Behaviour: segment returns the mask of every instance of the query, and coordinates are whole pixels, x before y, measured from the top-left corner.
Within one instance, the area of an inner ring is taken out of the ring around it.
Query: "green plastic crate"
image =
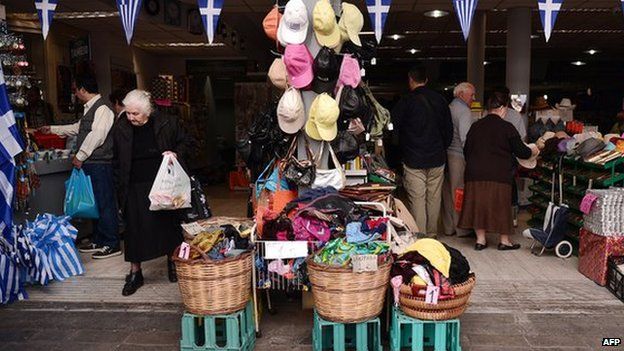
[[[350,349],[358,351],[382,351],[381,341],[380,320],[377,318],[360,323],[354,323],[346,324],[327,321],[320,317],[315,309],[314,314],[313,339],[313,351],[319,351],[326,350],[343,351]]]
[[[405,315],[399,308],[395,307],[392,312],[392,316],[390,334],[390,347],[391,351],[399,351],[403,349],[407,349],[411,351],[423,351],[426,347],[431,348],[435,351],[461,351],[460,336],[460,321],[456,319],[444,321],[428,321],[416,319]]]

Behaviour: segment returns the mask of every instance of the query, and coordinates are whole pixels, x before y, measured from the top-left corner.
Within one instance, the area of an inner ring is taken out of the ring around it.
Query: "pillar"
[[[476,97],[477,101],[484,102],[485,77],[484,72],[485,51],[486,39],[486,12],[482,11],[476,11],[474,16],[468,41],[467,77],[467,81],[473,84],[476,90]]]
[[[531,9],[526,7],[508,9],[507,14],[507,39],[506,62],[506,84],[512,94],[527,94],[527,104],[530,102],[529,97],[531,77]]]

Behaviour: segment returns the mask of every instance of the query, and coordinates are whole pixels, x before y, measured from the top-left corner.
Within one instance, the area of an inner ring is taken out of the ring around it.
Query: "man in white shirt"
[[[459,213],[455,211],[455,196],[457,188],[463,188],[464,184],[464,178],[465,162],[463,150],[467,135],[473,122],[472,112],[470,107],[475,98],[475,88],[472,83],[464,82],[457,85],[454,90],[454,99],[449,106],[451,112],[453,123],[453,140],[447,151],[447,166],[445,178],[443,186],[443,220],[445,235],[453,235],[464,236],[468,235],[470,231],[458,228]]]
[[[77,136],[78,150],[72,162],[75,168],[84,170],[86,175],[90,176],[99,213],[99,219],[95,221],[92,242],[79,248],[80,252],[92,252],[94,260],[116,256],[121,254],[119,246],[117,208],[115,197],[112,162],[113,156],[113,141],[110,132],[115,120],[115,115],[98,92],[98,85],[94,77],[87,75],[76,77],[74,84],[74,93],[78,100],[84,104],[84,113],[80,121],[70,125],[54,126],[46,126],[38,129],[42,132],[71,136]]]

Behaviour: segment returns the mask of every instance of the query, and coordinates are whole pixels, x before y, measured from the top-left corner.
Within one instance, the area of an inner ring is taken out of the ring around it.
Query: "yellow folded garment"
[[[426,239],[419,239],[405,250],[404,254],[415,251],[428,260],[430,264],[444,276],[448,278],[449,277],[449,273],[451,261],[451,257],[449,252],[442,243],[434,239],[424,238]]]
[[[427,284],[421,277],[417,275],[412,278],[411,283],[420,286],[427,286]]]
[[[216,244],[223,240],[223,230],[217,230],[210,232],[202,232],[195,237],[191,243],[191,245],[196,247],[204,253],[208,253]],[[191,250],[190,259],[196,259],[202,255],[195,250]]]

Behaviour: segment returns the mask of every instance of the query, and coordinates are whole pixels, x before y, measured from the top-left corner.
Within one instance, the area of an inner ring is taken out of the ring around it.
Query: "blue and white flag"
[[[3,72],[0,66],[0,232],[4,238],[10,238],[12,227],[12,207],[15,184],[15,164],[14,157],[18,154],[23,151],[23,146],[22,139],[18,130],[13,112],[10,105]]]
[[[381,42],[383,31],[390,8],[391,4],[391,0],[366,0],[367,8],[378,45]]]
[[[209,44],[212,44],[214,40],[214,35],[216,31],[218,23],[219,17],[221,13],[223,6],[223,0],[198,0],[198,4],[200,13],[206,32]]]
[[[50,26],[52,22],[54,14],[56,10],[58,0],[35,0],[35,5],[41,25],[44,40],[46,39],[49,31]]]
[[[117,0],[117,4],[120,16],[128,45],[130,45],[132,39],[137,18],[140,12],[142,0]]]
[[[540,15],[541,21],[543,26],[545,38],[546,42],[548,42],[551,36],[558,14],[561,9],[564,0],[538,0],[538,8]]]
[[[478,3],[478,0],[454,0],[453,2],[462,30],[464,38],[467,42],[470,32],[471,26]]]

